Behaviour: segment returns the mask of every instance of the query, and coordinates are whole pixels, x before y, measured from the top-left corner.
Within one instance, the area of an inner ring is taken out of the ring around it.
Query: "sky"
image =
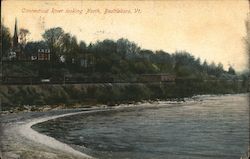
[[[30,31],[29,40],[41,40],[45,30],[54,27],[62,27],[65,32],[69,32],[77,37],[78,41],[83,40],[88,44],[97,40],[110,39],[116,40],[120,38],[126,38],[137,43],[142,49],[159,50],[163,50],[170,53],[177,51],[187,51],[196,57],[200,57],[202,61],[206,59],[209,62],[222,63],[226,70],[230,64],[239,72],[248,68],[247,61],[247,57],[244,40],[246,33],[245,23],[249,9],[247,0],[187,0],[183,1],[179,0],[141,1],[82,1],[78,0],[68,1],[49,0],[51,1],[33,0],[20,1],[16,0],[2,0],[2,23],[9,28],[12,35],[14,28],[15,18],[17,18],[18,24],[18,28],[25,28]]]

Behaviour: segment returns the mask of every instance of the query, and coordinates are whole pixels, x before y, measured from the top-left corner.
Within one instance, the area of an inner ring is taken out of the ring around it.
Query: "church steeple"
[[[13,40],[13,47],[15,50],[18,46],[18,35],[17,22],[17,17],[15,20],[15,26]]]

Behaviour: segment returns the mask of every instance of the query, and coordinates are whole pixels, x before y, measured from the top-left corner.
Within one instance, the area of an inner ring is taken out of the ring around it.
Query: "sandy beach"
[[[71,112],[74,110],[63,110],[65,111],[43,112],[31,112],[27,113],[13,114],[5,115],[1,117],[1,126],[2,131],[1,136],[1,148],[2,154],[0,154],[3,159],[35,159],[33,158],[40,159],[87,159],[92,157],[75,150],[68,145],[58,141],[53,138],[37,132],[31,128],[32,125],[49,120],[61,117],[83,113],[87,113],[84,111]]]

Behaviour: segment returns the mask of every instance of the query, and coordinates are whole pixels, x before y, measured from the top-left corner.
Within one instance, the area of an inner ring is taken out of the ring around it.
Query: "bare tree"
[[[29,30],[21,28],[19,32],[20,44],[23,46],[25,46],[27,42],[27,37],[30,33]]]

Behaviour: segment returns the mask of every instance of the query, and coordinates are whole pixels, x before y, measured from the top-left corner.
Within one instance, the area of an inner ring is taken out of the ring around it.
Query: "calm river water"
[[[38,124],[31,127],[40,132],[46,134],[72,146],[76,149],[97,158],[110,159],[126,158],[137,159],[217,159],[239,159],[242,154],[246,152],[248,146],[249,136],[249,111],[247,95],[239,95],[211,96],[199,96],[182,103],[174,103],[162,102],[158,104],[147,104],[151,107],[146,106],[142,106],[135,108],[130,108],[101,112],[85,114],[81,114],[57,119]]]

